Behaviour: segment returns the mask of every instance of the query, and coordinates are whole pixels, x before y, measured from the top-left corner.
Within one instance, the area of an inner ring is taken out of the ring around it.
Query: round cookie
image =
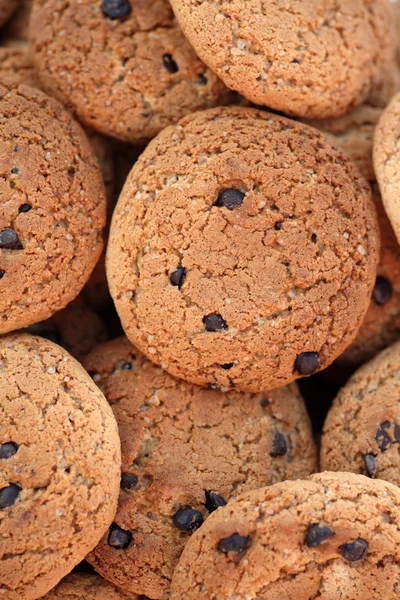
[[[106,0],[102,2],[90,0],[70,0],[66,6],[64,0],[37,0],[31,16],[31,48],[33,60],[45,89],[72,109],[82,123],[105,134],[130,142],[153,138],[162,128],[178,121],[182,116],[197,110],[229,102],[231,95],[216,75],[199,60],[174,19],[168,0]]]
[[[31,600],[41,597],[55,585],[94,547],[110,524],[115,513],[119,489],[120,469],[120,446],[117,426],[111,410],[104,397],[84,370],[65,350],[47,340],[25,334],[2,336],[0,340],[0,381],[2,390],[0,432],[0,597],[4,600]]]
[[[11,16],[17,7],[19,3],[19,0],[0,0],[0,27],[4,25],[4,24]]]
[[[171,4],[183,30],[199,56],[228,86],[258,105],[265,105],[288,114],[311,118],[320,118],[344,114],[367,98],[381,70],[383,60],[395,47],[391,10],[387,0],[327,0],[320,2],[297,0],[295,11],[290,4],[272,0],[245,2],[241,0],[220,0],[212,2],[196,2],[192,0],[172,0]]]
[[[107,253],[107,274],[111,292],[124,329],[131,342],[155,362],[174,375],[201,385],[216,385],[223,389],[236,388],[255,392],[280,386],[326,367],[351,343],[365,315],[375,280],[379,245],[378,226],[369,188],[345,154],[315,129],[270,113],[242,107],[217,108],[185,117],[177,126],[166,129],[151,142],[132,169],[114,212]]]
[[[44,596],[43,600],[137,600],[145,600],[144,598],[140,599],[132,595],[128,595],[97,575],[83,573],[75,574],[73,573],[62,580],[54,589]]]
[[[102,231],[105,224],[106,202],[104,188],[98,163],[82,130],[61,105],[38,90],[3,80],[0,86],[0,139],[1,143],[0,166],[3,177],[0,188],[0,333],[18,329],[48,318],[55,312],[61,309],[77,296],[88,279],[101,253],[103,244]]]
[[[219,599],[273,600],[284,599],[359,600],[364,597],[370,600],[394,600],[398,597],[400,577],[400,490],[394,485],[381,481],[372,481],[360,475],[327,472],[316,475],[305,481],[290,481],[244,494],[211,516],[187,544],[173,578],[171,600],[200,600]]]
[[[169,586],[173,571],[187,540],[209,514],[243,491],[271,484],[281,480],[305,477],[313,473],[317,465],[309,418],[296,384],[267,393],[254,395],[231,391],[225,394],[201,388],[174,378],[145,358],[123,337],[97,347],[84,361],[84,365],[111,404],[119,426],[122,448],[122,470],[119,506],[112,527],[87,559],[102,576],[128,591],[158,599],[169,599]]]
[[[325,422],[321,448],[321,468],[336,471],[349,471],[387,480],[400,486],[400,460],[398,444],[400,443],[400,383],[399,379],[400,361],[400,343],[396,343],[382,352],[370,362],[359,369],[340,391],[334,402]]]

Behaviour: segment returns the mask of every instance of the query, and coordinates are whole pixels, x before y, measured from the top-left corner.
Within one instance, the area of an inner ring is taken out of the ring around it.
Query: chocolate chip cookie
[[[173,571],[185,544],[191,535],[212,512],[243,491],[271,484],[281,480],[308,476],[316,468],[315,451],[310,424],[303,401],[295,384],[267,393],[254,395],[231,391],[225,394],[212,389],[207,390],[174,378],[149,361],[134,348],[125,337],[97,346],[84,361],[84,365],[111,404],[119,426],[122,445],[122,469],[119,507],[112,526],[87,559],[102,576],[128,591],[158,599],[169,597],[169,586]],[[229,371],[230,365],[225,364],[222,368]]]
[[[172,374],[198,384],[253,391],[269,390],[327,367],[353,340],[366,312],[375,281],[379,244],[378,226],[369,187],[345,154],[314,128],[262,111],[240,107],[214,109],[185,117],[177,126],[166,129],[148,146],[131,171],[114,213],[108,246],[107,267],[110,290],[127,336],[142,352]]]
[[[297,0],[295,8],[289,3],[283,3],[276,0],[264,0],[257,2],[244,2],[240,0],[217,0],[213,2],[196,2],[192,0],[171,0],[172,7],[184,32],[199,56],[227,85],[258,105],[265,105],[288,114],[312,118],[343,115],[368,97],[374,82],[381,77],[384,59],[395,50],[392,12],[388,0],[327,0],[323,2],[313,2],[309,0]]]
[[[167,0],[70,0],[67,4],[62,0],[37,0],[31,16],[31,48],[33,60],[45,89],[60,99],[76,113],[80,121],[102,133],[130,142],[152,138],[164,127],[179,120],[185,114],[229,101],[231,95],[215,74],[200,61],[174,19],[171,8]]]
[[[0,88],[0,139],[1,143],[0,168],[2,175],[0,190],[0,333],[18,329],[48,318],[66,305],[77,296],[88,279],[101,253],[103,244],[102,233],[105,223],[106,203],[104,187],[98,163],[81,128],[61,105],[38,90],[3,79]]]
[[[94,547],[110,524],[115,513],[119,489],[120,469],[120,447],[117,425],[111,410],[104,397],[79,363],[57,345],[41,338],[25,334],[2,336],[0,343],[1,420],[0,425],[0,595],[3,600],[31,600],[41,597],[55,585]]]
[[[137,596],[128,595],[97,575],[82,573],[77,574],[72,574],[63,579],[56,587],[45,596],[43,600],[135,600]],[[138,600],[146,600],[143,598]]]
[[[217,599],[276,600],[280,599],[307,600],[320,598],[324,600],[358,600],[363,597],[372,600],[396,600],[400,589],[400,491],[398,487],[382,481],[372,481],[360,475],[327,472],[316,475],[305,481],[290,481],[246,493],[211,515],[199,531],[193,535],[186,546],[173,578],[171,600],[202,600]]]

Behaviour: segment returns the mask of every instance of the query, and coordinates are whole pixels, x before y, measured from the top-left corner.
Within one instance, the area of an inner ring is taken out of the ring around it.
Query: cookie
[[[0,464],[0,599],[5,600],[31,600],[41,597],[55,585],[94,547],[110,524],[116,510],[120,475],[120,450],[117,426],[111,410],[104,397],[81,366],[59,346],[41,338],[24,334],[13,335],[0,338],[1,381]]]
[[[123,591],[118,589],[97,575],[83,574],[72,574],[63,579],[57,586],[44,597],[44,600],[136,600],[135,596],[130,595],[126,595]]]
[[[400,486],[400,459],[398,449],[400,441],[400,409],[399,400],[400,384],[399,380],[400,358],[400,343],[397,342],[358,370],[340,391],[334,402],[325,422],[321,450],[321,468],[336,471],[350,471],[389,481]]]
[[[75,112],[82,123],[105,134],[130,142],[152,138],[164,127],[179,120],[184,115],[200,109],[228,102],[231,95],[216,75],[199,60],[177,24],[167,0],[107,0],[95,2],[91,0],[70,0],[66,6],[64,0],[38,0],[34,6],[31,18],[31,47],[33,60],[45,89],[60,99]]]
[[[104,188],[99,167],[84,133],[61,105],[38,90],[13,83],[7,84],[4,79],[0,87],[0,139],[1,143],[0,166],[3,177],[0,189],[1,208],[0,217],[0,333],[18,329],[48,318],[66,305],[77,296],[88,279],[101,253],[103,244],[102,231],[105,224],[106,202]]]
[[[350,3],[345,0],[318,2],[298,0],[294,11],[290,4],[271,0],[247,3],[240,0],[221,0],[211,3],[195,2],[191,0],[172,0],[171,3],[180,25],[199,56],[227,85],[258,105],[265,105],[288,114],[311,118],[319,118],[342,115],[363,101],[369,94],[381,70],[384,57],[395,48],[392,11],[386,0],[355,0]]]
[[[30,15],[32,8],[34,0],[20,0],[18,8],[10,21],[8,22],[5,33],[8,38],[16,38],[23,41],[28,41],[29,37],[29,25]]]
[[[398,598],[400,582],[400,490],[394,485],[381,481],[372,481],[360,475],[328,472],[316,475],[305,481],[285,482],[244,494],[213,514],[188,542],[173,578],[171,600],[229,599],[264,600],[292,599],[357,600],[364,598],[371,600],[394,600]]]
[[[36,74],[31,62],[25,45],[17,43],[11,43],[4,46],[0,46],[0,80],[11,77],[15,79],[18,83],[22,83],[34,87],[38,87],[38,82]]]
[[[378,226],[369,188],[345,154],[313,128],[269,113],[248,108],[230,107],[201,112],[184,118],[179,125],[166,129],[150,143],[131,171],[114,212],[108,248],[107,268],[110,290],[127,336],[141,351],[172,374],[198,384],[252,391],[269,390],[326,367],[351,343],[365,315],[376,276],[379,241]]]
[[[4,25],[4,24],[11,16],[17,7],[19,3],[19,0],[0,0],[0,27]]]
[[[206,390],[174,378],[146,359],[123,337],[97,347],[84,361],[84,365],[111,404],[119,426],[122,445],[122,465],[121,488],[118,510],[111,528],[87,559],[102,576],[128,591],[158,599],[168,599],[172,573],[185,544],[191,535],[212,512],[243,491],[271,484],[281,480],[309,476],[316,468],[315,451],[309,419],[302,399],[295,384],[267,393],[254,395],[231,391],[225,394],[212,390]]]

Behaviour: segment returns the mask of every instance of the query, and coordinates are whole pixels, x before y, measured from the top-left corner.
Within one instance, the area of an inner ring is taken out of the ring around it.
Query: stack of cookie
[[[393,600],[400,597],[400,309],[400,51],[395,42],[400,29],[400,2],[377,0],[267,1],[209,0],[0,0],[0,600],[361,600]]]

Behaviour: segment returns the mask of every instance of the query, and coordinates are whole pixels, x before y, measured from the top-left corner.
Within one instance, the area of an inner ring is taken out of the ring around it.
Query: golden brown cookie
[[[101,253],[102,247],[102,231],[105,224],[106,202],[104,188],[98,163],[82,130],[61,105],[38,90],[26,86],[8,85],[0,84],[0,168],[3,176],[0,188],[1,211],[0,218],[0,333],[8,332],[48,318],[76,297],[88,279]]]
[[[70,0],[67,4],[62,0],[37,0],[32,13],[30,30],[32,57],[45,89],[68,105],[83,123],[105,134],[131,142],[152,138],[164,127],[179,120],[185,114],[229,101],[230,95],[218,77],[200,61],[183,35],[173,16],[169,3],[165,0]]]
[[[193,535],[186,546],[173,578],[171,600],[293,600],[361,600],[397,600],[400,588],[400,491],[398,487],[382,481],[372,481],[360,475],[327,472],[315,475],[306,481],[290,481],[246,493],[211,515],[202,528]]]
[[[311,118],[319,118],[341,115],[358,105],[368,96],[375,81],[381,74],[383,59],[396,48],[392,29],[393,15],[387,0],[327,0],[316,2],[312,0],[297,0],[295,10],[291,3],[274,0],[261,0],[257,2],[244,2],[240,0],[217,0],[213,2],[197,2],[193,0],[172,0],[171,3],[180,25],[199,56],[227,85],[258,105],[265,105],[288,114]]]
[[[84,573],[78,573],[69,575],[65,578],[52,590],[42,600],[145,600],[144,598],[140,599],[133,595],[128,595],[97,575]]]
[[[201,388],[174,378],[149,361],[134,348],[126,338],[120,338],[97,347],[84,361],[84,365],[111,404],[119,426],[122,445],[122,471],[119,507],[111,528],[87,559],[104,578],[129,591],[158,599],[167,599],[173,570],[187,540],[209,514],[243,491],[271,484],[281,480],[306,477],[316,469],[315,451],[310,424],[303,401],[295,384],[267,393],[254,395],[231,391],[226,394]]]
[[[375,280],[379,245],[378,225],[368,186],[344,153],[313,128],[278,116],[248,108],[232,107],[209,110],[183,118],[177,126],[165,129],[146,149],[133,168],[114,211],[108,248],[107,267],[110,290],[127,336],[141,351],[172,374],[198,384],[253,391],[269,390],[326,367],[352,342],[366,312]]]
[[[400,432],[400,382],[399,378],[400,366],[400,343],[398,342],[385,350],[371,361],[358,370],[341,390],[336,398],[325,422],[321,450],[321,468],[336,471],[349,471],[387,480],[400,486],[400,458],[399,454]]]
[[[111,410],[104,397],[78,362],[57,345],[38,337],[18,334],[0,337],[0,382],[1,386],[0,455],[0,596],[2,600],[31,600],[41,597],[55,585],[94,547],[110,524],[114,515],[118,497],[120,473],[120,445],[117,426]]]
[[[0,0],[0,27],[4,25],[4,24],[11,16],[17,7],[19,3],[19,0]]]

